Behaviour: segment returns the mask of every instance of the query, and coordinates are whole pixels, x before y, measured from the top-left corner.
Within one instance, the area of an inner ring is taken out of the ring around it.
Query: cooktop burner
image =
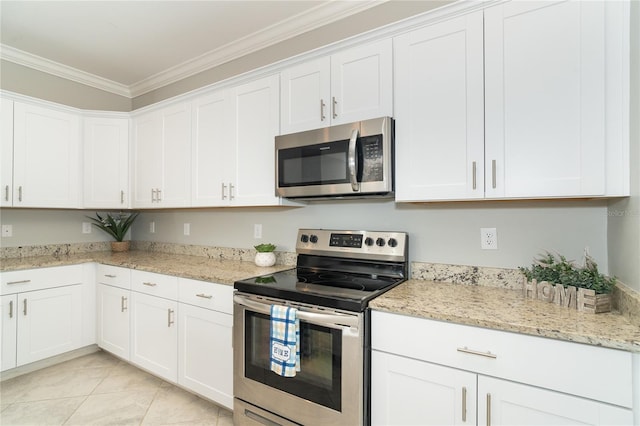
[[[408,237],[406,233],[390,232],[305,230],[298,231],[298,241],[296,249],[298,255],[296,268],[272,274],[260,276],[236,282],[233,287],[242,292],[298,302],[353,311],[363,311],[370,300],[406,280],[408,271],[407,248]]]

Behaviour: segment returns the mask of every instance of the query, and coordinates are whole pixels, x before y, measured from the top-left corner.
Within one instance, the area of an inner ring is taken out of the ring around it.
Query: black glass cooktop
[[[348,264],[350,271],[342,271],[339,263],[333,266],[337,270],[326,270],[301,267],[272,274],[255,277],[235,282],[234,288],[243,292],[321,306],[352,311],[364,311],[370,300],[405,280],[404,271],[398,270],[392,265],[373,265],[364,263],[354,268],[353,264]]]

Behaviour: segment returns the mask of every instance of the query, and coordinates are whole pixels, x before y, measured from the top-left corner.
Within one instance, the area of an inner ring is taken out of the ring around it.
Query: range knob
[[[385,240],[382,238],[377,238],[376,243],[377,246],[381,247],[385,246]]]
[[[305,234],[302,234],[300,240],[303,243],[307,243],[309,240],[309,236]]]
[[[364,242],[366,246],[372,246],[374,243],[373,239],[371,237],[367,237]]]
[[[396,247],[398,244],[397,240],[394,238],[390,238],[387,243],[390,247]]]
[[[318,242],[318,238],[317,236],[312,234],[309,239],[311,243],[315,243],[314,244]]]

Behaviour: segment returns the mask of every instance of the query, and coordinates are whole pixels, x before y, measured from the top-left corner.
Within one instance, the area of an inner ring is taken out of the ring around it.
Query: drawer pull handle
[[[104,276],[108,278],[116,278],[116,275],[110,274],[105,274]]]
[[[197,297],[208,299],[212,299],[213,296],[211,295],[207,295],[203,293],[199,293],[201,294],[196,294]]]
[[[175,322],[172,319],[172,315],[174,311],[172,309],[168,309],[168,327],[172,327],[170,326]]]
[[[495,359],[497,358],[497,355],[490,352],[483,352],[470,349],[466,348],[468,347],[465,347],[461,348],[457,348],[457,351],[469,354],[481,356],[490,358]]]
[[[17,281],[7,282],[7,285],[24,284],[29,283],[32,281],[28,279],[24,280],[21,280]]]
[[[158,283],[146,282],[141,283],[146,286],[154,287],[158,285],[156,284]]]
[[[466,387],[462,387],[462,421],[466,423],[467,413],[467,389]]]

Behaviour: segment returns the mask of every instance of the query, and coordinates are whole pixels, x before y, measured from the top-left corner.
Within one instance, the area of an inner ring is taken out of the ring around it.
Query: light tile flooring
[[[104,352],[100,351],[37,371],[0,382],[0,424],[4,426],[17,425],[211,425],[229,426],[233,424],[231,412],[138,369]]]

